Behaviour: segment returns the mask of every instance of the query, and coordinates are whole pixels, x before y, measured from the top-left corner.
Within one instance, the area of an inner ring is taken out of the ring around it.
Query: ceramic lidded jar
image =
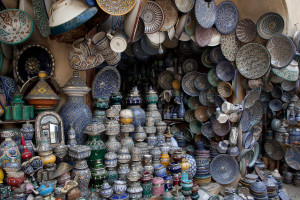
[[[157,177],[164,177],[166,174],[166,168],[161,164],[157,165],[154,167],[154,175]]]
[[[168,165],[168,169],[171,173],[176,174],[177,174],[181,171],[181,167],[179,163],[177,162],[173,162]]]
[[[118,151],[117,155],[118,163],[122,164],[126,164],[130,162],[131,158],[131,157],[129,149],[125,148],[127,147],[123,147]]]
[[[113,189],[114,193],[118,195],[122,195],[126,192],[127,188],[126,181],[119,180],[115,180],[114,182]]]
[[[152,197],[152,178],[153,178],[150,172],[146,171],[144,171],[143,173],[142,171],[141,183],[143,189],[142,193],[142,197],[146,199],[148,199]]]
[[[165,190],[164,187],[164,179],[160,177],[154,177],[152,180],[152,189],[153,195],[159,196],[163,194]]]
[[[119,119],[122,124],[130,124],[133,120],[133,112],[129,109],[122,109],[120,112],[120,114]]]
[[[79,76],[79,71],[74,71],[72,76],[62,89],[67,96],[67,100],[65,104],[60,109],[59,113],[63,121],[65,132],[69,129],[71,123],[76,132],[76,139],[78,144],[85,144],[87,136],[83,132],[86,126],[92,122],[92,114],[90,108],[86,104],[84,99],[84,95],[85,95],[91,90]],[[64,133],[67,134],[67,132]]]
[[[107,169],[107,175],[106,179],[108,183],[112,186],[113,186],[115,180],[117,180],[119,175],[118,174],[118,173],[115,169],[114,167],[106,167]]]
[[[153,160],[160,160],[161,154],[160,148],[158,147],[153,147],[150,151],[151,156],[152,154]]]
[[[12,172],[7,172],[7,175],[6,180],[7,184],[11,186],[13,190],[19,186],[23,183],[26,177],[26,176],[23,171],[19,170],[20,171]]]
[[[1,136],[5,139],[4,140],[1,144],[0,147],[0,165],[4,168],[10,168],[11,165],[10,164],[14,163],[14,167],[16,170],[20,168],[21,166],[21,155],[19,149],[17,145],[12,139],[13,135],[14,137],[14,132],[10,131],[3,131]]]
[[[138,126],[137,128],[136,126],[136,129],[134,133],[134,137],[135,141],[139,142],[143,142],[147,137],[146,133],[145,132],[143,127],[142,126]]]
[[[113,194],[113,190],[111,186],[109,185],[107,181],[106,182],[105,180],[101,186],[100,192],[99,192],[101,196],[101,197],[106,198],[110,198]]]
[[[103,182],[107,175],[107,171],[105,169],[101,159],[97,159],[95,160],[94,160],[91,166],[91,176],[92,188],[96,190],[94,191],[100,191],[101,186],[103,183]]]
[[[35,147],[32,141],[32,140],[34,136],[35,131],[32,124],[31,125],[29,121],[25,121],[27,122],[24,124],[22,124],[22,129],[21,127],[20,131],[23,136],[25,141],[26,147],[32,154],[33,155],[34,155],[34,151]],[[19,148],[20,152],[23,152],[23,145],[20,145]]]
[[[131,160],[134,161],[141,161],[142,157],[141,151],[139,147],[133,147],[131,150]]]
[[[129,193],[129,198],[132,199],[141,199],[142,197],[142,193],[143,189],[140,182],[138,181],[131,181],[130,180],[129,185],[127,189],[128,195]]]
[[[160,113],[157,108],[158,96],[157,94],[153,89],[151,85],[150,88],[148,92],[146,93],[146,97],[145,99],[147,104],[147,109],[146,116],[148,117],[152,117],[154,120],[154,122],[158,122],[162,120],[161,114]]]
[[[175,150],[172,156],[172,157],[174,160],[174,161],[178,162],[182,162],[182,160],[184,157],[182,150],[176,150],[176,152]]]
[[[138,90],[136,85],[131,91],[131,93],[127,96],[126,101],[127,106],[128,104],[128,109],[130,109],[133,113],[133,124],[136,126],[134,127],[140,126],[144,126],[144,125],[146,121],[146,114],[144,110],[140,107],[141,102],[141,98]]]
[[[166,190],[163,195],[163,197],[162,195],[163,200],[173,200],[173,196],[171,192],[170,193],[168,189],[166,189]]]
[[[132,124],[121,124],[121,131],[123,134],[121,140],[121,142],[120,140],[122,146],[128,148],[130,150],[134,147],[134,143],[132,138],[130,137],[129,136],[129,132],[133,132],[134,130],[134,125]]]
[[[137,166],[133,165],[131,165],[131,167],[130,172],[126,175],[128,176],[126,176],[129,181],[138,181],[141,177],[140,172],[139,174]]]
[[[113,152],[109,152],[105,154],[104,159],[104,163],[106,166],[107,167],[116,167],[117,165],[118,160],[117,159],[117,154]]]
[[[129,164],[120,164],[117,171],[118,173],[119,180],[126,180],[126,176],[130,171]]]

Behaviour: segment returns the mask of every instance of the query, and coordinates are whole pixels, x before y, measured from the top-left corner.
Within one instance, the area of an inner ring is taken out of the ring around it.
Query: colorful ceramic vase
[[[102,163],[101,159],[97,159],[95,160],[94,160],[92,165],[91,166],[91,176],[92,188],[95,189],[96,192],[99,192],[103,183],[103,182],[107,175],[107,171],[105,169],[103,164]]]
[[[142,197],[145,199],[148,199],[152,197],[152,178],[153,178],[150,172],[146,171],[144,172],[142,172],[141,183],[143,189],[142,193]]]
[[[160,177],[154,177],[152,180],[152,189],[153,195],[159,196],[163,194],[165,190],[164,187],[164,179]]]
[[[114,193],[118,195],[122,195],[126,192],[127,188],[126,181],[119,180],[115,180],[114,183],[113,187]]]
[[[129,198],[132,199],[141,199],[142,197],[142,193],[143,189],[140,182],[138,181],[130,181],[127,189],[127,193],[129,194]]]
[[[28,149],[34,156],[34,151],[35,147],[32,141],[32,140],[34,136],[35,131],[32,124],[31,125],[29,121],[28,121],[24,124],[23,124],[21,129],[20,130],[20,131],[24,138],[27,150]],[[23,145],[22,145],[20,146],[19,147],[21,153],[23,150]]]
[[[114,167],[107,167],[107,175],[106,179],[108,183],[112,186],[114,183],[114,181],[118,179],[118,173],[115,169]]]
[[[152,117],[154,120],[154,122],[158,122],[162,120],[162,117],[157,107],[158,97],[157,93],[152,89],[152,86],[150,86],[150,88],[146,95],[145,100],[148,105],[147,104],[147,108],[146,117]]]
[[[90,88],[86,86],[85,82],[79,77],[79,71],[74,71],[72,76],[62,89],[67,96],[67,100],[65,104],[61,108],[59,113],[63,121],[65,133],[67,138],[67,131],[72,123],[76,133],[76,139],[78,144],[86,144],[86,136],[83,132],[86,126],[92,122],[92,114],[90,108],[86,104],[84,99],[84,95],[90,91]]]
[[[127,96],[126,101],[127,106],[128,104],[128,109],[130,109],[133,113],[133,123],[135,127],[141,126],[145,126],[144,125],[146,121],[146,114],[144,110],[140,107],[141,102],[141,98],[138,90],[136,85],[131,91],[131,93]]]
[[[113,194],[113,190],[112,188],[107,181],[104,181],[102,185],[101,186],[100,193],[99,191],[100,195],[104,198],[108,198],[107,199],[111,197]]]
[[[10,170],[14,169],[13,168],[17,170],[18,169],[21,167],[21,155],[19,149],[17,145],[12,139],[13,135],[14,137],[14,132],[10,131],[3,131],[1,136],[5,139],[4,140],[1,144],[0,147],[0,165],[4,168],[11,168]]]

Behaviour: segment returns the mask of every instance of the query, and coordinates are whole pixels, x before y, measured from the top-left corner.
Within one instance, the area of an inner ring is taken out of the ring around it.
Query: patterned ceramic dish
[[[214,66],[213,62],[210,60],[210,51],[208,48],[202,53],[201,57],[201,61],[204,66],[208,68],[213,68]]]
[[[109,98],[111,94],[111,93],[116,92],[120,90],[121,81],[120,74],[116,67],[111,66],[107,66],[103,68],[96,74],[96,75],[92,84],[92,94],[93,98]]]
[[[210,88],[206,88],[201,91],[200,92],[199,96],[198,99],[199,97],[199,101],[202,105],[206,106],[210,105],[210,104],[207,98],[207,94]]]
[[[206,94],[207,99],[210,104],[214,104],[214,100],[216,95],[218,95],[217,90],[216,88],[212,87],[210,88],[209,88]]]
[[[232,87],[230,83],[225,81],[221,81],[223,82],[219,82],[218,85],[217,89],[219,94],[221,94],[219,95],[225,98],[227,98],[231,96],[233,91],[232,92]]]
[[[51,8],[51,13],[49,17],[49,26],[51,30],[51,35],[58,35],[69,31],[74,29],[78,27],[93,17],[98,11],[97,7],[89,7],[85,2],[77,0],[66,0],[64,1],[58,1],[54,2]]]
[[[210,172],[214,180],[220,184],[224,185],[232,183],[238,176],[239,172],[239,166],[236,160],[228,155],[226,154],[216,156],[211,162],[210,165]]]
[[[198,67],[197,61],[194,59],[190,58],[188,59],[187,59],[183,62],[182,67],[183,72],[186,73],[193,71],[197,71]]]
[[[154,0],[161,6],[163,10],[165,19],[161,29],[159,30],[163,31],[167,31],[173,27],[174,27],[178,19],[178,12],[176,7],[171,0]]]
[[[280,111],[282,107],[282,102],[281,101],[277,99],[274,99],[269,102],[269,107],[271,110],[277,112],[275,111]]]
[[[214,100],[216,107],[221,107],[224,102],[226,101],[222,96],[218,95],[216,95]]]
[[[174,2],[178,10],[183,13],[187,13],[191,11],[194,6],[195,2],[195,0],[174,0]]]
[[[236,36],[234,32],[232,32],[232,33],[224,35],[224,33],[221,37],[221,48],[222,52],[226,59],[228,59],[230,61],[235,61],[236,57],[237,54],[240,47],[240,43]]]
[[[230,61],[225,61],[218,63],[216,67],[216,73],[219,79],[223,81],[230,81],[234,78],[235,70],[234,66],[233,65]]]
[[[158,77],[158,84],[160,87],[161,88],[167,90],[172,89],[172,81],[174,80],[174,76],[172,72],[167,70],[166,70],[162,72],[161,72]]]
[[[23,47],[20,52],[16,60],[14,67],[14,71],[17,76],[19,81],[22,83],[24,83],[29,79],[35,76],[37,76],[39,71],[46,71],[47,75],[50,76],[53,74],[54,70],[55,63],[54,61],[54,57],[50,51],[45,47],[41,45],[33,44],[32,45],[28,45]]]
[[[194,80],[194,84],[196,88],[200,91],[206,88],[211,86],[207,79],[207,74],[200,74],[202,75],[198,75]]]
[[[210,52],[210,59],[214,64],[218,64],[218,63],[226,60],[225,56],[224,56],[220,47],[218,46],[213,48],[212,48]]]
[[[241,116],[240,120],[239,124],[240,123],[242,127],[242,131],[245,132],[248,130],[251,124],[251,115],[250,110],[246,108],[247,109],[244,109]]]
[[[216,68],[212,68],[208,73],[207,77],[208,81],[212,86],[217,87],[219,82],[221,81],[218,77],[216,73]]]
[[[255,37],[257,32],[256,31],[256,24],[250,19],[242,19],[238,24],[236,28],[236,35],[239,40],[244,43],[248,43],[254,40]]]
[[[145,29],[144,33],[146,34],[150,33],[154,33],[160,30],[162,27],[164,23],[164,13],[162,7],[157,3],[153,1],[148,1],[144,7],[142,9],[140,16],[143,20],[145,24]]]
[[[1,10],[0,15],[1,33],[0,40],[1,43],[10,44],[12,45],[21,43],[27,40],[31,35],[33,31],[34,25],[34,23],[30,15],[24,11],[16,9],[7,9],[2,11]]]
[[[248,108],[254,105],[255,103],[259,98],[261,93],[261,89],[259,88],[257,89],[251,90],[246,96],[244,99],[244,103],[243,106],[244,108]]]
[[[190,109],[186,111],[184,116],[184,120],[187,122],[190,122],[196,119],[194,112],[196,112],[192,109]]]
[[[274,139],[270,140],[267,140],[264,145],[264,148],[266,153],[271,159],[276,160],[281,160],[284,156],[284,150],[281,143]]]
[[[205,29],[207,29],[211,28],[214,24],[216,20],[216,17],[217,7],[214,0],[213,0],[210,2],[209,3],[204,0],[197,0],[195,6],[195,15],[199,25]]]
[[[240,73],[240,74],[249,79],[257,79],[261,77],[266,74],[270,67],[271,61],[270,55],[268,51],[265,47],[260,44],[256,43],[249,43],[240,48],[236,56],[236,64],[237,68]]]
[[[131,11],[134,7],[136,3],[136,0],[96,0],[100,8],[105,12],[111,15],[117,16],[122,15],[124,15]]]
[[[221,33],[215,28],[211,28],[213,29],[213,33],[210,41],[208,45],[209,46],[216,46],[220,44],[221,40]]]
[[[209,122],[205,122],[202,127],[201,130],[202,134],[207,138],[210,139],[214,137],[215,137],[215,133],[213,131],[212,127],[212,123],[208,121]]]
[[[197,22],[195,17],[195,13],[191,11],[192,12],[189,12],[187,17],[187,21],[184,28],[185,28],[185,32],[188,36],[192,36],[195,35],[196,25],[197,27]]]
[[[196,28],[195,33],[195,37],[197,44],[201,47],[205,47],[210,43],[212,36],[213,32],[213,28],[209,28],[207,29],[203,28],[199,25],[197,25]]]
[[[289,91],[293,90],[296,86],[297,85],[297,81],[289,81],[285,80],[281,82],[281,87],[283,91]]]
[[[197,109],[200,105],[201,107],[201,103],[199,102],[199,98],[195,96],[194,97],[190,97],[188,100],[188,104],[187,102],[189,108],[193,110]]]
[[[150,55],[143,51],[141,47],[141,40],[138,41],[133,43],[132,47],[132,51],[135,56],[139,59],[142,60],[146,60],[150,58]]]
[[[269,39],[273,36],[279,33],[282,33],[285,24],[283,19],[282,16],[277,13],[271,12],[270,12],[261,16],[258,21],[256,27],[257,25],[257,32],[259,36],[263,38],[268,40]]]
[[[201,124],[201,122],[197,120],[194,120],[189,123],[189,127],[192,133],[196,134],[196,135],[201,133],[202,122]]]
[[[281,78],[286,80],[289,81],[294,81],[298,80],[298,76],[299,72],[298,63],[297,61],[293,60],[287,67],[278,69],[272,67],[271,69],[273,73]]]
[[[198,96],[199,92],[197,88],[196,88],[194,84],[194,80],[197,76],[201,74],[201,73],[197,71],[194,71],[190,72],[186,74],[185,75],[182,79],[182,88],[185,93],[191,96]]]
[[[289,167],[293,168],[295,170],[299,171],[300,169],[300,148],[298,147],[291,147],[287,149],[285,153],[285,160]]]
[[[259,101],[256,101],[254,105],[249,108],[249,109],[251,116],[251,124],[257,124],[255,123],[260,122],[263,116],[264,112],[264,107],[262,102],[258,100]]]
[[[206,106],[199,106],[195,111],[194,113],[197,120],[201,122],[204,122],[208,120],[209,118],[207,114],[208,107]]]
[[[49,36],[51,32],[48,21],[48,16],[46,8],[44,4],[44,0],[33,0],[32,3],[33,8],[34,12],[35,21],[37,24],[39,31],[43,37],[47,37]]]
[[[219,136],[225,136],[229,133],[231,128],[231,124],[229,120],[228,120],[224,123],[220,123],[216,120],[218,119],[213,119],[212,122],[212,127],[215,134]]]
[[[278,34],[269,39],[269,40],[266,46],[271,56],[271,65],[275,68],[283,68],[289,65],[292,61],[294,57],[295,53],[295,47],[292,40],[287,36],[282,34]]]
[[[225,1],[218,5],[216,13],[216,18],[215,25],[218,31],[223,34],[228,34],[234,31],[237,25],[239,15],[238,10],[236,6],[233,2],[229,1]]]

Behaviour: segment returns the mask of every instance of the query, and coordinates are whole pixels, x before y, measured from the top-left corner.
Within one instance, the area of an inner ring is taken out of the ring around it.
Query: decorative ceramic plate
[[[259,101],[256,101],[254,105],[249,108],[249,109],[251,116],[251,124],[254,124],[261,121],[262,118],[264,113],[264,107],[262,102],[258,100]]]
[[[282,34],[278,34],[269,39],[269,40],[266,46],[271,56],[271,63],[273,67],[278,68],[283,68],[289,65],[292,61],[294,57],[295,53],[295,47],[292,40],[289,37]]]
[[[295,170],[299,171],[300,169],[300,148],[298,147],[291,147],[287,149],[285,153],[285,160],[289,167],[293,168]]]
[[[291,64],[284,68],[277,69],[272,67],[271,69],[273,73],[283,79],[284,79],[288,81],[294,81],[298,80],[298,76],[299,72],[298,64],[295,64],[296,61],[292,61]]]
[[[181,35],[182,36],[184,29],[184,27],[187,21],[188,15],[189,14],[184,14],[180,16],[175,27],[175,37],[179,39],[180,39]]]
[[[142,60],[146,60],[151,57],[150,56],[150,55],[143,51],[141,47],[141,41],[136,41],[138,42],[134,42],[132,45],[132,50],[133,54],[139,59]]]
[[[265,14],[260,17],[257,23],[257,32],[259,36],[263,38],[268,40],[269,39],[273,36],[277,34],[282,33],[283,30],[285,25],[284,20],[281,15],[277,14],[279,13],[270,12]]]
[[[199,90],[195,87],[194,83],[194,79],[199,75],[201,74],[201,73],[197,71],[194,71],[190,72],[184,75],[184,77],[182,79],[182,88],[185,93],[191,96],[197,96],[199,94]]]
[[[196,135],[202,132],[201,131],[202,124],[201,122],[197,120],[194,120],[189,123],[189,127],[192,133],[196,134]]]
[[[229,133],[231,128],[231,124],[229,120],[228,120],[224,123],[220,123],[216,120],[218,119],[214,119],[213,121],[212,119],[212,127],[215,134],[219,136],[225,136]]]
[[[211,40],[208,45],[209,46],[216,46],[220,44],[221,40],[221,34],[216,28],[212,28],[213,30],[213,32]]]
[[[109,98],[111,94],[120,90],[121,80],[120,74],[117,68],[112,66],[107,66],[103,68],[96,74],[92,86],[92,94],[93,98],[101,98],[99,97],[105,98]]]
[[[228,155],[226,154],[222,154],[217,156],[211,161],[210,166],[210,172],[214,180],[220,184],[222,184],[223,185],[232,183],[238,176],[239,172],[239,166],[236,160]]]
[[[253,167],[255,163],[257,160],[259,153],[260,150],[258,142],[256,142],[252,145],[251,149],[253,150],[254,154],[252,159],[248,164],[249,167]]]
[[[190,122],[196,119],[194,112],[196,112],[192,109],[190,109],[186,111],[184,116],[184,120],[187,122]]]
[[[240,73],[240,74],[249,79],[257,79],[261,77],[266,74],[270,67],[270,59],[271,61],[270,55],[268,51],[265,47],[260,44],[256,43],[249,43],[240,48],[236,56],[236,64],[237,68]]]
[[[210,52],[210,59],[214,64],[218,64],[218,63],[226,60],[226,59],[222,52],[221,47],[217,46],[217,47],[212,48]]]
[[[187,19],[184,29],[185,27],[185,32],[188,36],[192,36],[195,35],[196,25],[197,27],[197,22],[195,17],[195,13],[191,11],[191,12],[188,13]]]
[[[43,37],[48,37],[51,33],[50,26],[49,28],[48,16],[46,8],[44,4],[44,0],[33,0],[32,3],[33,8],[34,12],[35,21],[37,24],[39,31]]]
[[[194,6],[195,2],[195,0],[174,0],[174,2],[178,10],[183,13],[187,13],[191,11]]]
[[[281,82],[281,86],[282,90],[286,91],[290,91],[294,89],[296,87],[297,81],[287,81],[285,80]]]
[[[213,32],[213,28],[203,29],[205,28],[203,28],[199,25],[197,25],[196,28],[195,33],[195,37],[197,44],[201,47],[206,47],[209,43],[211,40]]]
[[[248,130],[251,124],[251,115],[250,110],[246,108],[247,109],[244,109],[241,116],[240,120],[239,124],[240,123],[242,127],[242,131],[245,132]]]
[[[228,59],[230,61],[235,61],[236,57],[237,54],[240,47],[240,43],[236,36],[234,32],[231,33],[226,35],[222,34],[221,39],[221,48],[222,52],[226,59]]]
[[[199,98],[195,97],[197,96],[192,96],[194,97],[190,97],[188,100],[188,104],[187,102],[189,108],[193,110],[197,109],[200,105],[201,107],[201,103],[199,102]]]
[[[199,97],[199,101],[202,105],[207,106],[210,104],[207,98],[207,94],[209,90],[209,88],[206,88],[201,91],[200,92]]]
[[[291,102],[294,97],[294,95],[290,92],[284,92],[282,96],[281,95],[281,100],[286,103],[287,103]]]
[[[254,105],[259,98],[261,93],[261,90],[259,89],[255,89],[253,90],[252,90],[248,93],[244,99],[244,102],[243,106],[244,108],[248,108]]]
[[[18,80],[22,83],[24,83],[29,79],[35,76],[37,76],[39,71],[46,71],[47,75],[50,76],[53,74],[55,65],[54,58],[51,52],[45,47],[41,45],[35,44],[31,44],[33,45],[28,45],[22,48],[17,58],[14,66],[14,70],[18,78]]]
[[[183,62],[182,67],[183,72],[186,73],[193,71],[196,71],[198,67],[197,61],[191,58],[190,58],[188,59],[187,59]]]
[[[214,65],[212,61],[210,59],[210,52],[208,48],[202,53],[201,57],[201,61],[204,66],[208,68],[210,68],[214,67]]]
[[[210,139],[216,136],[215,135],[215,134],[212,127],[212,123],[211,122],[208,122],[204,123],[201,129],[202,134],[208,139]]]
[[[100,8],[105,12],[111,15],[117,16],[122,15],[124,15],[131,11],[134,7],[136,3],[136,0],[96,0]]]
[[[226,101],[222,96],[218,95],[216,95],[214,100],[216,107],[221,107],[224,102]]]
[[[230,81],[234,78],[235,70],[234,66],[233,65],[230,61],[225,61],[218,63],[216,67],[216,74],[220,80],[225,81]]]
[[[271,110],[276,112],[281,110],[282,106],[282,102],[281,101],[277,99],[274,99],[269,102],[269,107]]]
[[[197,168],[195,159],[193,158],[194,157],[188,154],[185,154],[184,157],[184,159],[187,159],[190,165],[189,169],[188,170],[189,178],[192,179],[193,179],[194,175],[195,176]]]
[[[243,140],[242,138],[244,148],[247,149],[249,148],[253,140],[253,133],[251,132],[247,132],[243,134]]]
[[[230,83],[225,81],[221,81],[223,82],[219,82],[218,85],[217,89],[219,94],[221,94],[219,95],[225,98],[227,98],[231,96],[233,91],[232,92],[232,87]]]
[[[198,121],[203,122],[207,121],[209,118],[207,114],[208,107],[206,106],[199,106],[194,112],[195,116]]]
[[[276,160],[281,160],[284,156],[284,150],[281,143],[274,139],[270,140],[267,140],[264,145],[264,148],[266,153],[271,159]]]
[[[156,32],[160,30],[164,23],[164,13],[162,7],[157,3],[153,1],[148,1],[144,7],[142,9],[140,16],[143,20],[145,24],[145,29],[144,33],[152,33]]]
[[[236,28],[236,35],[239,40],[244,43],[248,43],[254,40],[254,39],[256,35],[256,24],[250,19],[242,19],[238,24]]]
[[[215,25],[218,31],[223,34],[228,34],[234,31],[237,25],[239,15],[238,10],[236,6],[233,2],[229,1],[225,1],[223,2],[217,6],[216,17]]]
[[[169,90],[172,89],[172,81],[174,80],[174,76],[172,72],[167,70],[166,70],[162,72],[161,72],[158,77],[158,83],[159,87],[165,90]]]
[[[207,74],[200,74],[202,75],[198,75],[194,80],[194,84],[196,88],[200,91],[206,88],[211,86],[207,79]]]
[[[210,88],[209,88],[206,94],[207,99],[210,104],[214,104],[215,96],[218,95],[217,90],[216,88],[212,87]]]
[[[21,43],[27,40],[31,35],[33,31],[34,25],[34,23],[30,15],[24,11],[16,9],[7,9],[0,12],[0,21],[1,27],[0,32],[1,30],[0,41],[1,43],[10,44],[12,45]]]
[[[212,68],[208,73],[207,77],[208,81],[212,86],[217,87],[219,82],[221,81],[218,77],[216,73],[216,68]]]
[[[200,26],[206,29],[207,29],[211,28],[214,24],[216,20],[216,15],[217,7],[214,0],[213,0],[210,2],[209,3],[204,0],[197,0],[195,6],[195,15],[198,22]]]
[[[155,0],[162,8],[164,13],[164,17],[165,19],[161,29],[159,30],[163,31],[167,31],[173,27],[174,27],[178,19],[178,13],[177,9],[174,4],[173,4],[171,0]]]

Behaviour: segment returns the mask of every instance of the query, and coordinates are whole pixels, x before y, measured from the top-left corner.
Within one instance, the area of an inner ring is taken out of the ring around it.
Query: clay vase
[[[14,160],[15,166],[13,166],[17,169],[21,167],[21,155],[19,149],[17,145],[12,139],[13,135],[14,137],[14,132],[10,131],[3,131],[1,136],[5,139],[4,140],[1,144],[0,147],[0,166],[4,167],[3,168],[10,167]]]

